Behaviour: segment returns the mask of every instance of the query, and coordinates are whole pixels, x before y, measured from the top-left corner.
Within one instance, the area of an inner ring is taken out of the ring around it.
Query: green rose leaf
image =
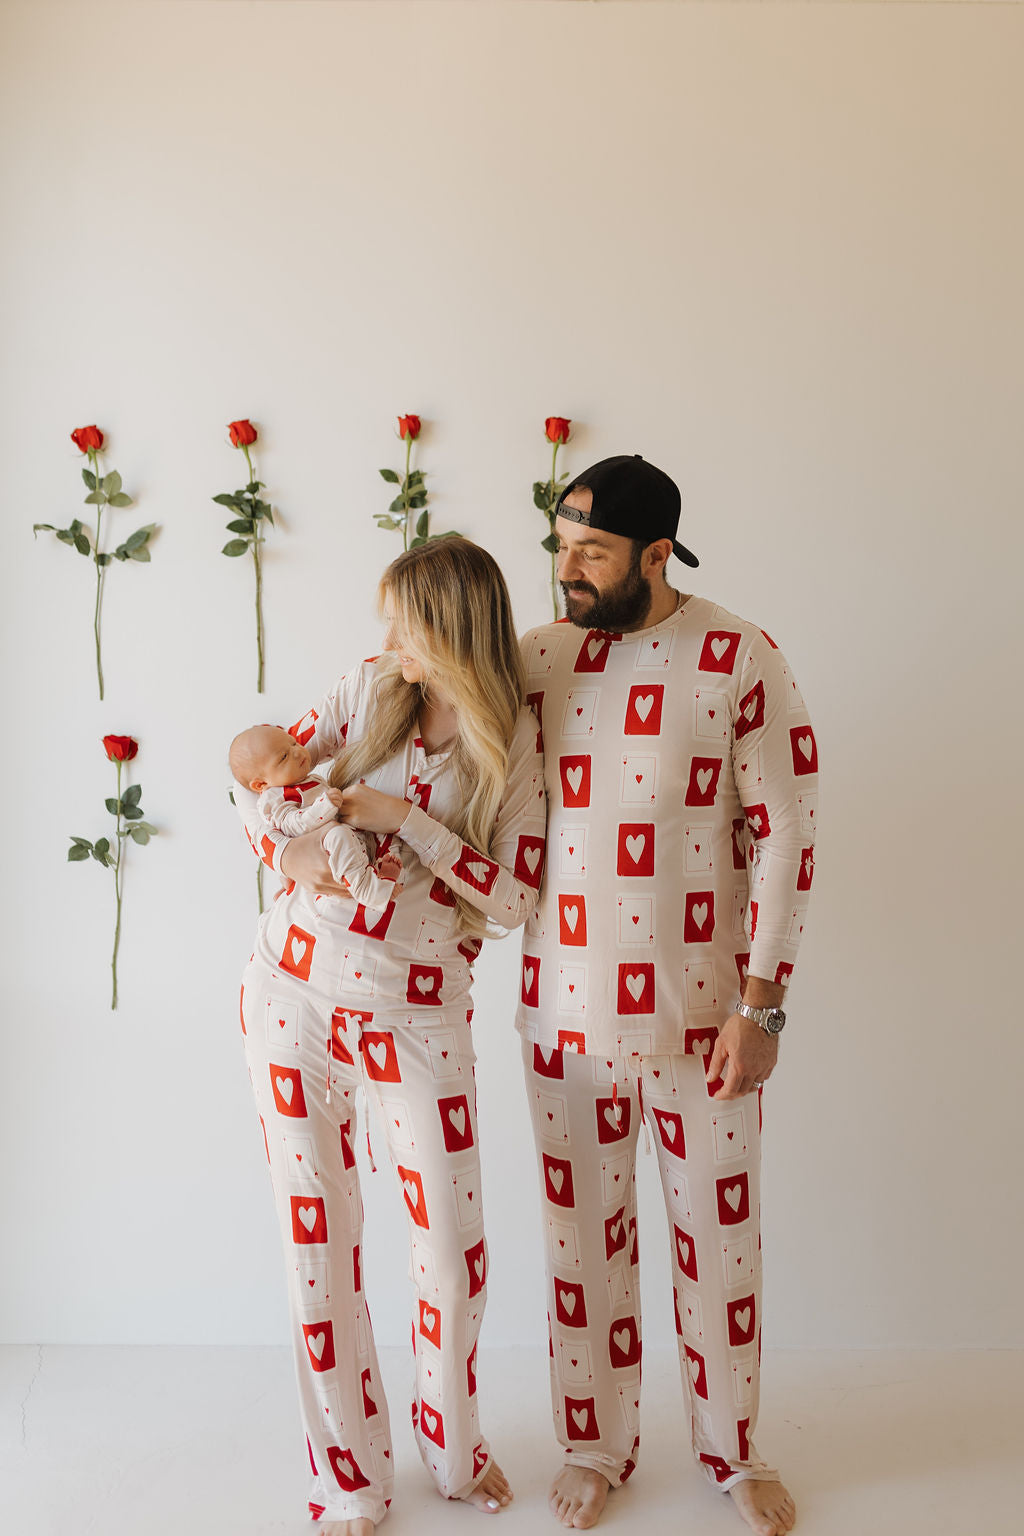
[[[89,541],[84,534],[78,533],[74,538],[74,543],[75,547],[80,554],[87,556],[91,555],[91,547]]]
[[[417,536],[410,541],[409,548],[411,549],[422,545],[428,542],[427,538],[422,536]]]
[[[134,784],[127,787],[122,797],[122,802],[125,806],[138,804],[141,798],[141,785]]]
[[[52,531],[57,532],[55,525],[53,525],[42,523],[33,524],[33,531],[34,535],[39,531]]]
[[[109,503],[112,507],[123,508],[132,505],[132,498],[125,493],[118,492],[110,496]]]
[[[147,546],[144,545],[128,551],[129,558],[140,563],[147,563],[151,561],[151,553]]]
[[[130,552],[146,543],[157,525],[151,524],[138,528],[125,542],[126,547]]]
[[[112,557],[110,553],[106,552],[102,552],[97,555],[98,564],[103,567],[109,564]]]
[[[82,468],[82,478],[88,489],[95,490],[97,485],[96,474],[87,468]]]
[[[554,533],[549,533],[541,542],[541,547],[547,551],[553,553],[558,550],[560,542],[558,535]]]
[[[230,521],[226,526],[228,531],[241,534],[250,535],[253,533],[254,529],[252,520],[247,518],[241,518]]]
[[[89,858],[92,845],[74,844],[69,848],[66,859],[70,862],[76,862],[85,860]]]
[[[405,510],[405,502],[403,497],[399,496],[391,503],[388,509],[389,513],[402,512]]]
[[[109,497],[121,491],[122,486],[122,482],[120,474],[115,469],[103,477],[100,483],[103,490]]]
[[[222,549],[222,554],[231,557],[236,557],[245,554],[249,546],[247,540],[241,539],[235,539],[227,543]]]
[[[133,835],[139,830],[143,830],[150,836],[157,835],[158,829],[154,826],[143,820],[135,823],[130,830]]]
[[[122,808],[122,814],[127,820],[136,821],[142,819],[143,813],[137,805],[124,805]]]
[[[416,521],[415,528],[416,536],[424,538],[427,534],[428,530],[429,512],[423,511]]]
[[[144,845],[148,843],[150,835],[149,831],[140,823],[131,826],[128,830],[129,835],[137,844]]]
[[[82,837],[72,836],[71,841],[75,844],[84,847],[88,849],[92,847],[91,841]]]
[[[101,506],[107,504],[107,497],[102,490],[97,490],[89,494],[84,500],[86,504]]]
[[[542,511],[547,511],[551,503],[551,497],[547,486],[539,484],[534,489],[534,494],[533,498],[535,507]]]
[[[116,816],[119,810],[119,801],[113,797],[105,799],[105,807],[109,813]]]
[[[411,510],[416,510],[425,506],[427,497],[425,492],[416,492],[408,497],[408,505]]]
[[[249,493],[253,495],[257,494],[259,490],[263,487],[264,483],[257,480],[252,480],[246,488]]]
[[[374,514],[376,522],[377,520],[378,527],[384,530],[392,531],[401,528],[400,522],[393,518],[385,514]]]
[[[109,850],[110,844],[108,838],[104,837],[97,840],[94,849],[95,853],[106,854]]]
[[[379,473],[386,482],[393,484],[400,484],[400,477],[394,470],[387,468],[381,468]]]
[[[242,510],[242,493],[221,493],[211,499],[217,504],[238,510]]]

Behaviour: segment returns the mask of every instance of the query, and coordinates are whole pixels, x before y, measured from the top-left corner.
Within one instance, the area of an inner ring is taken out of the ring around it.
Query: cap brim
[[[691,551],[677,541],[673,540],[673,550],[675,554],[684,564],[695,568],[699,566],[699,560]]]

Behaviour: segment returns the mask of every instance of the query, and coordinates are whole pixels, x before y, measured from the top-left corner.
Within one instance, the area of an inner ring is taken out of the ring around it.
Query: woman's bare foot
[[[358,1517],[359,1518],[325,1521],[319,1521],[316,1526],[317,1536],[374,1536],[375,1528],[374,1522],[368,1518]]]
[[[782,1536],[793,1528],[796,1514],[795,1505],[786,1488],[777,1480],[770,1481],[747,1479],[735,1484],[728,1490],[741,1516],[758,1536]]]
[[[496,1513],[512,1501],[513,1495],[511,1488],[500,1467],[492,1460],[483,1477],[471,1492],[463,1496],[462,1502],[466,1502],[489,1513]]]
[[[549,1506],[563,1526],[580,1529],[589,1528],[597,1523],[605,1504],[610,1484],[603,1474],[592,1469],[567,1464],[558,1473],[549,1491]]]

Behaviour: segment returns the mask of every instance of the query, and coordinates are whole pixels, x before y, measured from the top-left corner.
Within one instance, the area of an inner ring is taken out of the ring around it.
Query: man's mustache
[[[564,593],[584,593],[597,597],[597,589],[585,583],[571,584],[561,583],[562,588]]]

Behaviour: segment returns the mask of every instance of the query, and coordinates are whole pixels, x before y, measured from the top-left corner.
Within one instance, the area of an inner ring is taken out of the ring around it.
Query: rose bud
[[[232,445],[236,447],[244,447],[249,446],[257,440],[257,433],[251,422],[247,418],[229,423],[229,434]]]
[[[103,745],[109,760],[118,762],[129,761],[135,758],[139,749],[138,742],[129,736],[107,735],[102,738]]]
[[[70,435],[72,440],[82,453],[87,453],[91,451],[98,451],[102,448],[104,440],[104,434],[95,424],[75,429]]]
[[[398,421],[400,436],[403,440],[408,438],[416,441],[421,431],[421,420],[419,416],[410,414],[398,417]]]
[[[550,442],[563,444],[567,443],[570,433],[571,419],[553,416],[545,419],[545,436]]]

